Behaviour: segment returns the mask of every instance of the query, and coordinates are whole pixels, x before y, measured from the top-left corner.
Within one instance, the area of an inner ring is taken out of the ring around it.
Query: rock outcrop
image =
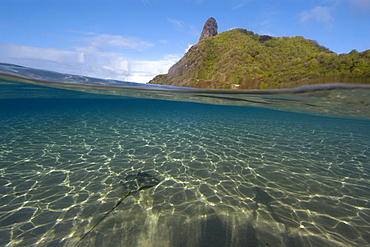
[[[268,89],[289,88],[324,83],[341,82],[370,83],[370,50],[362,52],[353,51],[348,54],[339,55],[313,41],[300,36],[292,37],[273,37],[265,35],[259,35],[245,29],[238,28],[217,34],[217,25],[214,18],[210,18],[204,26],[203,32],[199,42],[191,47],[181,59],[169,69],[168,73],[159,75],[152,79],[149,83],[188,87],[204,88],[241,89]]]
[[[216,20],[214,18],[210,17],[206,22],[203,28],[202,34],[201,35],[199,41],[201,41],[210,37],[214,36],[218,34],[218,28]]]

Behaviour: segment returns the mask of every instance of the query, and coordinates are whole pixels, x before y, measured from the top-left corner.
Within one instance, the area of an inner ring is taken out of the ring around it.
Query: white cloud
[[[176,30],[182,32],[184,31],[189,33],[190,35],[195,37],[199,37],[201,32],[197,29],[194,25],[186,23],[180,20],[170,19],[172,18],[167,18],[168,21],[171,22]]]
[[[234,6],[233,10],[234,9],[237,9],[242,7],[246,4],[248,4],[246,3],[250,1],[248,0],[233,0],[233,2],[234,2],[238,5]]]
[[[187,53],[192,46],[193,45],[188,44],[188,46],[185,50],[185,53]]]
[[[167,73],[169,68],[180,59],[178,56],[168,55],[169,56],[165,56],[162,60],[154,61],[133,61],[129,62],[129,68],[130,74],[126,79],[127,81],[131,81],[135,82],[140,81],[147,82],[157,75]]]
[[[178,56],[166,56],[159,60],[147,61],[149,60],[129,60],[124,58],[124,55],[118,52],[104,51],[104,48],[115,47],[123,47],[131,49],[140,49],[148,45],[147,44],[138,42],[134,45],[126,40],[116,37],[112,42],[108,41],[107,36],[100,35],[89,40],[89,46],[85,47],[78,47],[73,51],[51,48],[43,48],[4,43],[0,43],[0,62],[9,63],[36,68],[50,70],[65,73],[95,77],[100,78],[122,80],[145,83],[158,74],[167,73],[169,68],[181,58]]]
[[[193,36],[198,37],[202,34],[201,33],[197,28],[192,25],[189,25],[190,29],[190,34]]]
[[[174,26],[176,30],[180,31],[183,30],[184,26],[183,22],[182,21],[169,18],[166,19],[171,22]]]
[[[316,7],[312,9],[309,11],[304,11],[299,14],[301,21],[301,22],[306,23],[310,21],[312,19],[319,23],[322,23],[330,26],[333,19],[331,15],[331,13],[333,10],[333,8],[329,7],[316,6]]]
[[[258,33],[261,35],[276,36],[274,33],[267,31],[262,30]]]
[[[75,52],[60,49],[52,48],[42,48],[27,46],[5,43],[0,43],[1,58],[25,59],[37,59],[41,60],[58,62],[63,61],[69,63],[74,61],[79,62],[83,62],[83,58],[81,58],[81,53]]]
[[[103,49],[107,47],[114,47],[122,49],[133,49],[140,50],[153,46],[153,44],[152,43],[143,41],[139,39],[135,38],[132,37],[128,38],[118,35],[99,34],[93,37],[89,37],[85,38],[82,39],[93,47],[99,49]]]

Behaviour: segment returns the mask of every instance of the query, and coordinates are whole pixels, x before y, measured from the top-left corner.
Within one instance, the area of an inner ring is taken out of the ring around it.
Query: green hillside
[[[348,54],[336,54],[316,42],[299,36],[295,37],[283,37],[277,38],[264,35],[260,36],[244,29],[234,29],[203,40],[196,45],[192,46],[181,60],[171,67],[168,74],[156,76],[150,83],[203,88],[287,88],[297,86],[331,82],[345,82],[370,83],[370,49],[363,52],[352,51]]]

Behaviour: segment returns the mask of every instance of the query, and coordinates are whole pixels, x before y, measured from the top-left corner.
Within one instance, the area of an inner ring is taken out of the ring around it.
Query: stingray
[[[126,195],[119,200],[114,207],[107,212],[86,234],[80,238],[76,245],[77,246],[94,228],[100,223],[113,211],[129,196],[141,190],[150,188],[160,183],[160,181],[156,178],[145,172],[139,172],[136,174],[132,175],[128,175],[123,179],[126,181],[120,181],[120,183],[123,187],[129,191]]]

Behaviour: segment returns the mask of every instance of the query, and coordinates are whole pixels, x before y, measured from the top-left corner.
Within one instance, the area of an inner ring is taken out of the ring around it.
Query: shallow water
[[[73,246],[127,193],[119,183],[126,175],[144,171],[162,181],[155,187],[140,191],[128,197],[103,221],[77,245],[80,246],[368,246],[370,242],[370,120],[329,115],[318,115],[276,110],[267,107],[219,105],[150,99],[151,92],[144,91],[145,97],[112,96],[97,94],[100,89],[93,89],[95,94],[19,82],[2,78],[1,84],[0,119],[0,246]],[[368,108],[365,101],[358,109],[366,109],[360,115],[365,115]],[[126,94],[138,96],[134,91],[126,90]],[[350,95],[353,89],[341,92]],[[214,94],[207,97],[217,100]]]

